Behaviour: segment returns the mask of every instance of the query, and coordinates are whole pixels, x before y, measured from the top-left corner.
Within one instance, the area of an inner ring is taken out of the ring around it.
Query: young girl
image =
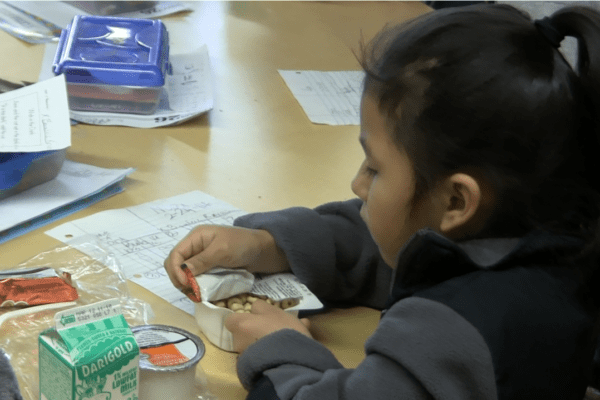
[[[297,208],[244,216],[235,222],[236,227],[200,226],[174,248],[164,265],[176,287],[184,287],[183,263],[198,275],[216,266],[243,267],[254,272],[291,271],[324,301],[360,304],[384,309],[379,326],[365,344],[365,360],[355,369],[345,369],[324,346],[312,339],[307,324],[263,302],[256,302],[251,314],[233,314],[226,322],[239,354],[238,374],[251,399],[582,399],[590,381],[597,334],[600,195],[597,174],[600,169],[599,127],[596,112],[600,107],[600,14],[581,8],[565,8],[550,17],[534,22],[511,6],[489,4],[435,11],[401,26],[384,30],[362,52],[362,64],[366,72],[359,139],[366,157],[351,186],[358,199],[326,204],[315,209]],[[565,34],[579,38],[579,62],[573,69],[557,50]]]

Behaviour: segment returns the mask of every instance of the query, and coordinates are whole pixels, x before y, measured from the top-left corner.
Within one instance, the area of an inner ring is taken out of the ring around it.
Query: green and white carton
[[[139,348],[130,328],[121,312],[119,299],[111,299],[89,305],[70,309],[55,314],[55,327],[43,331],[39,336],[39,364],[40,400],[138,400],[139,370]]]

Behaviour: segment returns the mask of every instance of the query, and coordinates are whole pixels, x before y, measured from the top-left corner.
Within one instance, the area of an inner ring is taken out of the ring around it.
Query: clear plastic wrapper
[[[0,7],[0,28],[14,36],[29,43],[35,44],[53,42],[57,42],[60,35],[61,28],[54,24],[40,17],[18,8],[6,2],[1,2]]]
[[[153,313],[149,304],[130,295],[126,280],[117,259],[92,240],[78,242],[76,247],[83,248],[84,253],[70,246],[60,247],[44,252],[17,266],[2,266],[2,269],[28,268],[46,266],[70,273],[74,284],[80,296],[76,301],[67,303],[57,303],[33,307],[14,307],[0,310],[0,346],[7,355],[18,380],[21,393],[25,400],[39,400],[38,337],[40,332],[54,326],[54,314],[66,308],[90,304],[113,298],[119,299],[122,313],[130,326],[145,325],[152,323]],[[214,400],[206,385],[206,377],[199,367],[196,376],[197,400]]]
[[[66,1],[64,2],[93,15],[114,15],[132,12],[141,12],[153,8],[159,3],[155,1],[141,1],[136,1]]]

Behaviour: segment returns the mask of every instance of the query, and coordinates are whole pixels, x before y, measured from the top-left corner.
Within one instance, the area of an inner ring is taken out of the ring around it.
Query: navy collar
[[[542,231],[533,231],[521,238],[505,238],[477,239],[460,242],[455,242],[429,229],[422,229],[411,237],[399,254],[397,266],[392,279],[391,296],[388,305],[421,290],[468,273],[486,269],[495,270],[506,269],[516,265],[542,264],[547,265],[557,264],[563,256],[580,252],[584,242],[576,237],[555,235]]]

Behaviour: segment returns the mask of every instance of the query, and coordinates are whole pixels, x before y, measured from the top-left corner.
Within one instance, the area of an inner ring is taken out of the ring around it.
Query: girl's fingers
[[[205,248],[209,246],[215,234],[206,228],[202,227],[194,230],[178,243],[172,250],[164,263],[165,268],[174,286],[180,289],[186,286],[187,279],[182,266],[186,265],[195,276],[207,270],[202,259]]]
[[[265,246],[256,230],[226,226],[215,226],[203,225],[193,230],[174,247],[165,261],[164,266],[174,286],[180,289],[188,286],[186,277],[181,267],[184,263],[194,276],[202,274],[216,267],[231,268],[248,268],[259,259],[264,247],[271,245],[270,240]],[[270,260],[271,249],[266,258]],[[266,262],[260,261],[262,266]]]
[[[276,307],[261,299],[257,299],[252,305],[251,312],[253,314],[261,314],[276,313],[280,311],[282,311],[277,307]]]
[[[169,257],[164,261],[163,265],[173,285],[177,288],[181,290],[184,285],[186,280],[185,275],[181,269],[181,263],[177,266],[171,257]]]

